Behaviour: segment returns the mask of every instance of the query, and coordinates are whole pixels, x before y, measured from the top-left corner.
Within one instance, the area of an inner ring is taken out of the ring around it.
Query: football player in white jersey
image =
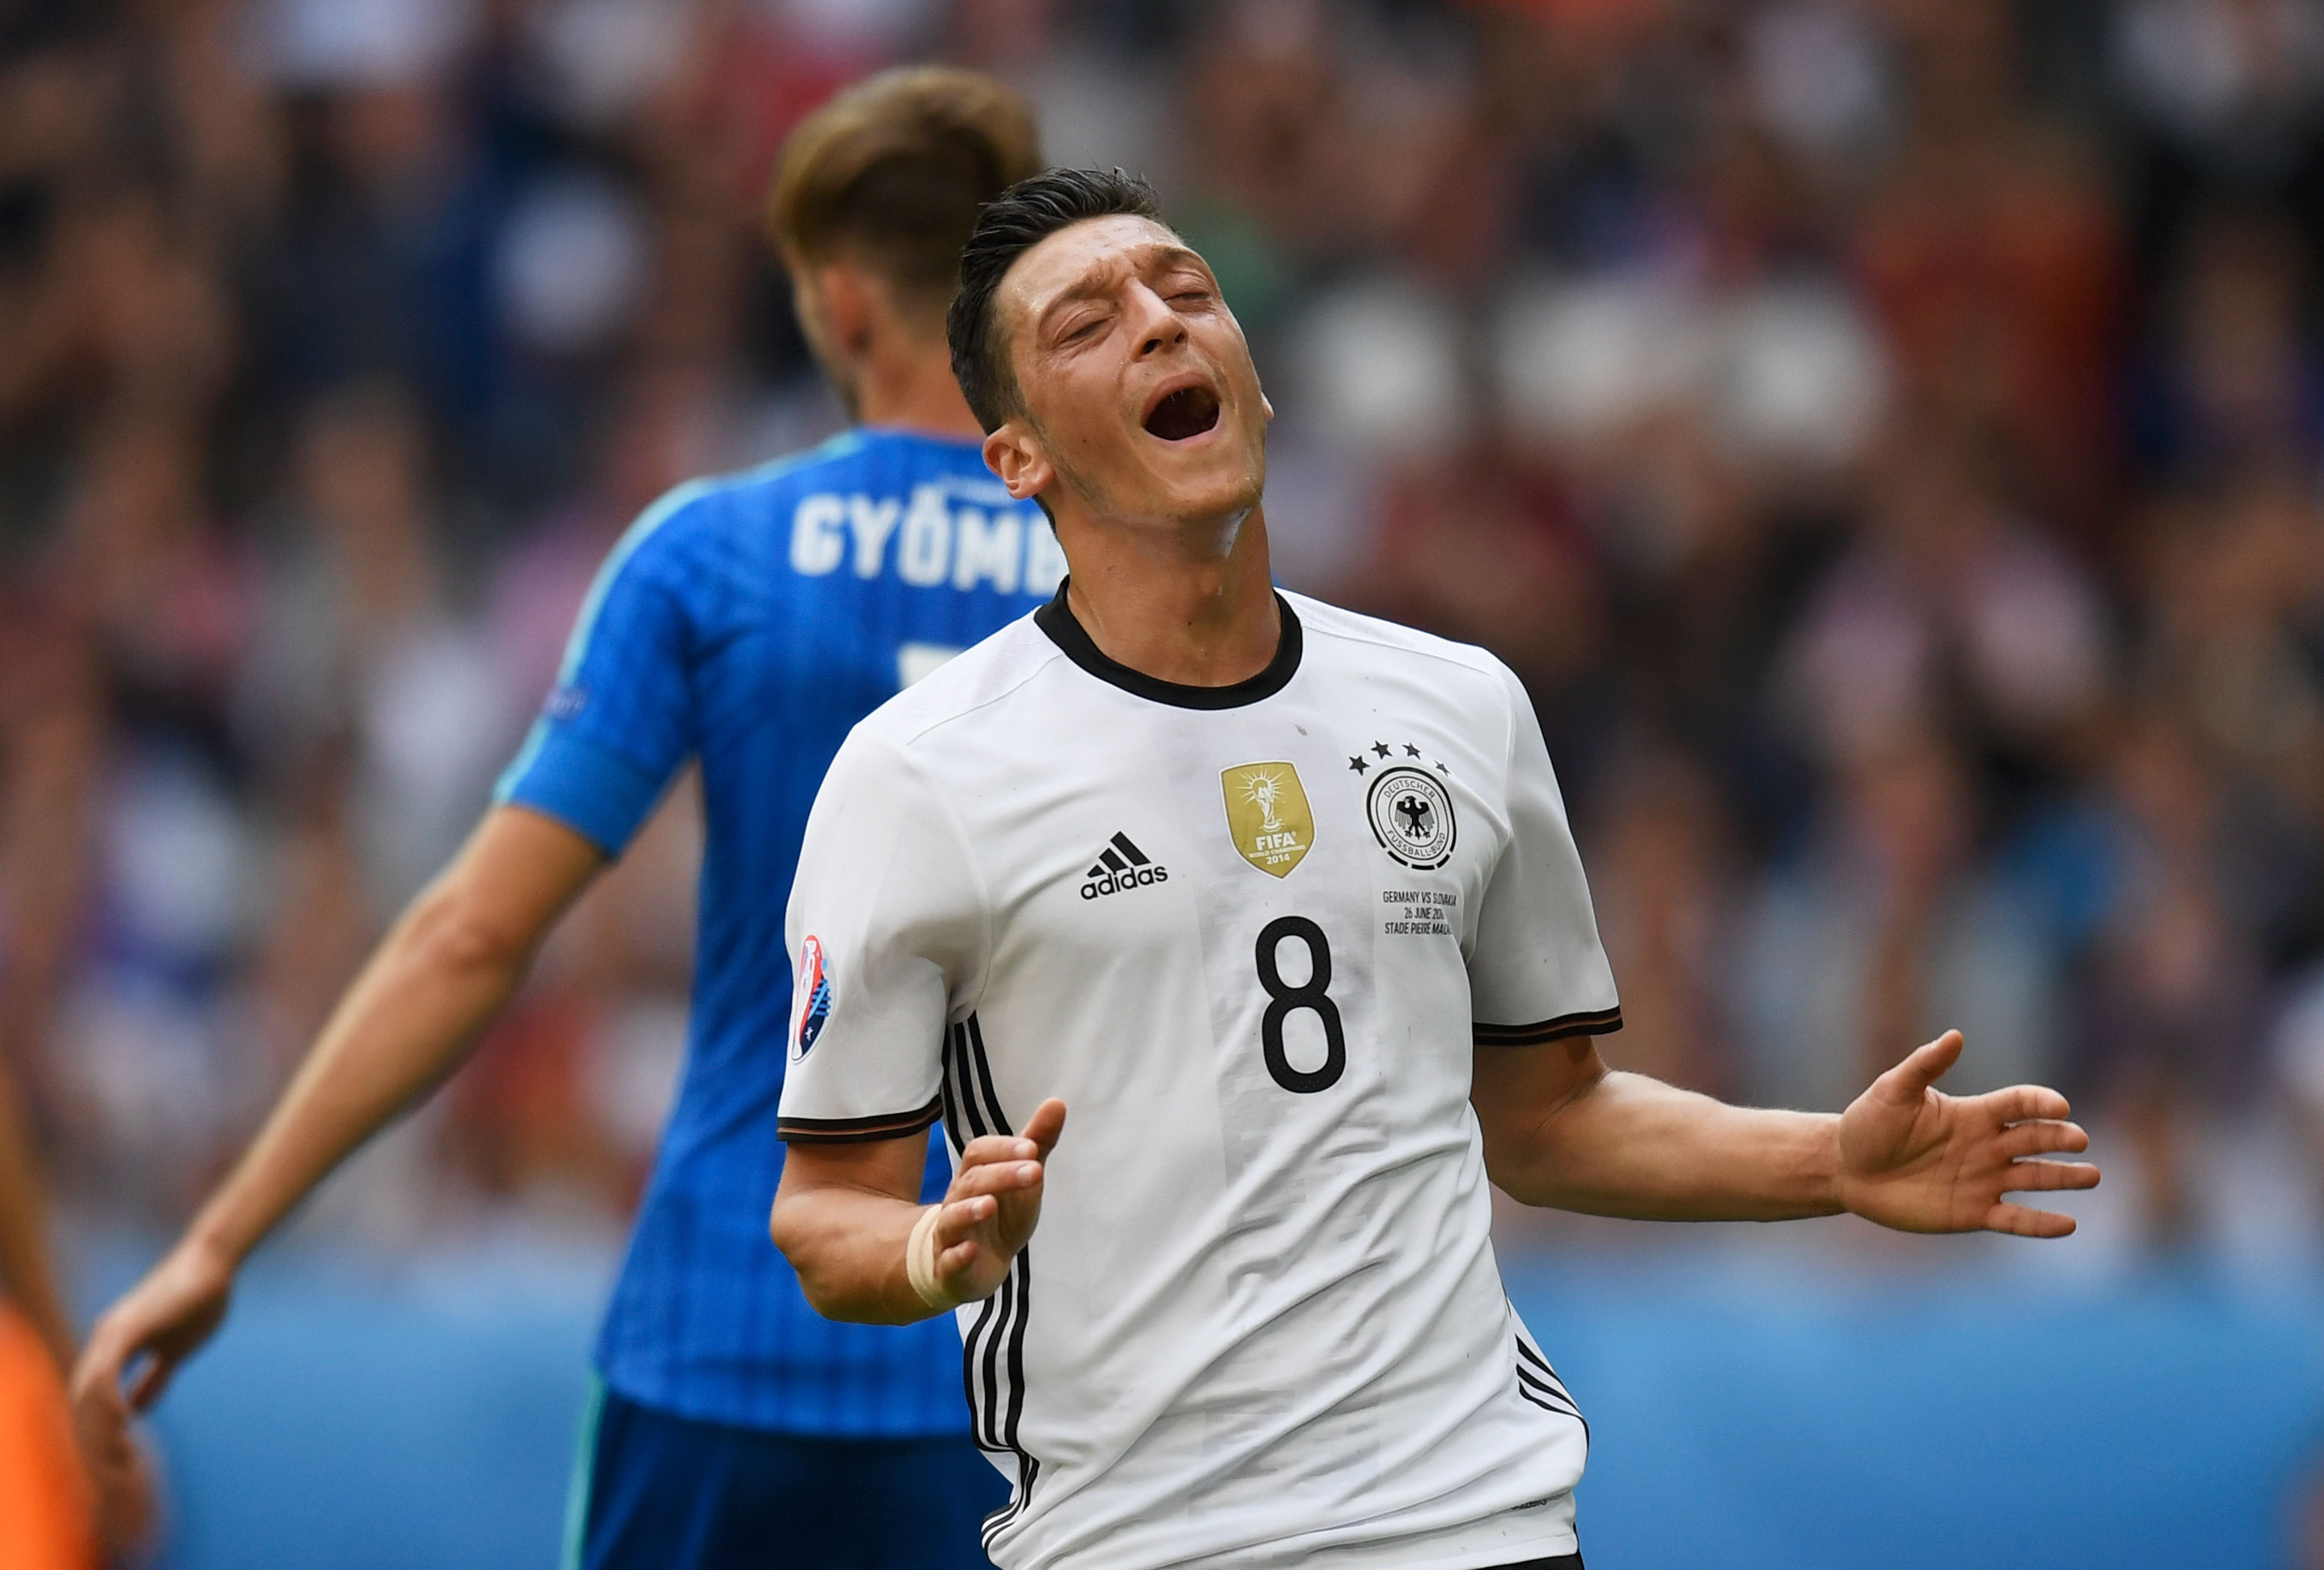
[[[1618,1002],[1540,728],[1516,678],[1489,654],[1273,590],[1261,502],[1268,406],[1240,332],[1204,263],[1160,221],[1151,191],[1121,174],[1052,171],[991,204],[969,246],[950,326],[954,362],[1001,479],[1048,510],[1072,572],[1055,601],[896,697],[855,728],[812,812],[788,919],[798,984],[780,1125],[790,1150],[771,1224],[816,1307],[838,1318],[902,1322],[957,1309],[979,1440],[1016,1484],[984,1535],[998,1565],[1021,1567],[1579,1565],[1572,1498],[1588,1442],[1576,1406],[1505,1297],[1488,1237],[1489,1182],[1526,1203],[1634,1217],[1775,1219],[1850,1211],[1899,1229],[2064,1235],[2070,1220],[2006,1201],[2007,1192],[2090,1187],[2095,1168],[2041,1158],[2088,1147],[2056,1092],[2031,1086],[1956,1099],[1932,1088],[1960,1050],[1957,1033],[1918,1048],[1838,1116],[1738,1109],[1601,1066],[1591,1037],[1619,1026]],[[957,1156],[946,1201],[918,1206],[917,1134],[941,1115]]]

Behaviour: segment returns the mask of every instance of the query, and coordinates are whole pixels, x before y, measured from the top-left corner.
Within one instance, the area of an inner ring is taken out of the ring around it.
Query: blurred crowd
[[[1221,274],[1277,403],[1267,516],[1286,585],[1494,648],[1532,688],[1575,817],[1630,1020],[1609,1058],[1738,1099],[1827,1108],[1944,1025],[1967,1030],[1966,1086],[2048,1078],[2101,1131],[2120,1233],[2142,1249],[2324,1250],[2324,402],[2316,281],[2324,246],[2324,5],[2311,0],[303,0],[0,2],[0,1058],[21,1085],[56,1193],[92,1226],[175,1224],[245,1138],[383,926],[459,842],[544,693],[594,568],[632,515],[672,483],[792,450],[837,426],[756,224],[769,161],[789,124],[844,80],[898,60],[940,57],[996,71],[1035,97],[1053,160],[1143,171]],[[695,807],[682,783],[636,853],[576,913],[480,1058],[321,1204],[327,1224],[389,1246],[505,1221],[608,1233],[634,1199],[682,1048]]]

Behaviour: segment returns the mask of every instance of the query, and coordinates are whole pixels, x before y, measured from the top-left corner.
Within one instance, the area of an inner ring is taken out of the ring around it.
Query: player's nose
[[[1128,308],[1139,356],[1144,359],[1185,342],[1188,336],[1185,324],[1158,294],[1141,282],[1132,286]]]

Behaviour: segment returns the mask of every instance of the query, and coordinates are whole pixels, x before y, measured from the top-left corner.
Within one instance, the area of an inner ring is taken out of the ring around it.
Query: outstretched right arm
[[[133,1464],[128,1418],[157,1399],[180,1364],[214,1332],[224,1316],[235,1271],[248,1253],[346,1157],[456,1068],[519,986],[549,928],[605,863],[597,845],[563,823],[520,806],[490,810],[456,858],[404,912],[351,986],[251,1147],[169,1254],[98,1321],[75,1371],[72,1390],[83,1440],[96,1466]],[[122,1376],[144,1358],[125,1393]]]

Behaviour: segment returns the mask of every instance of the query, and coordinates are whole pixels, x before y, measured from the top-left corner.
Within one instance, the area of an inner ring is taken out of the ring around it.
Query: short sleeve
[[[1469,961],[1474,1038],[1479,1046],[1529,1046],[1576,1036],[1611,1033],[1622,1024],[1617,987],[1597,929],[1591,896],[1539,724],[1522,685],[1504,668],[1510,706],[1508,753],[1505,788],[1509,832],[1484,891]]]
[[[788,910],[787,933],[795,976],[779,1133],[792,1143],[870,1141],[907,1136],[934,1124],[939,1113],[944,1038],[948,1020],[968,1006],[981,980],[989,925],[982,887],[954,815],[919,768],[895,745],[858,727],[836,756],[810,814]]]
[[[693,644],[678,556],[668,525],[681,511],[683,493],[641,517],[603,567],[576,620],[555,687],[521,749],[496,784],[494,801],[526,807],[564,822],[611,856],[619,856],[695,746],[687,664]]]

